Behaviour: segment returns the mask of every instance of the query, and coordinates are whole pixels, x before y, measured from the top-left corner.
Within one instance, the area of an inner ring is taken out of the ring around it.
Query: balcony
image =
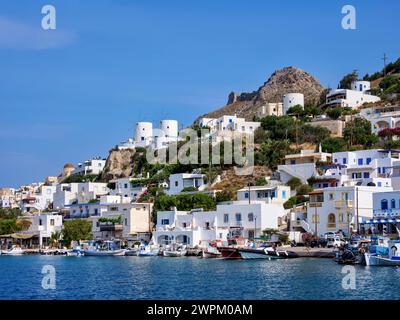
[[[352,208],[353,206],[353,201],[351,200],[342,200],[340,201],[334,201],[334,207],[339,209],[344,208]]]
[[[123,225],[121,224],[100,224],[100,232],[106,231],[113,232],[123,231]]]

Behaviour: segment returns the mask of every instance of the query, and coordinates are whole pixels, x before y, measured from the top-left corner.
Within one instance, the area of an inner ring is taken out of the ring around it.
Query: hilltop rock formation
[[[306,104],[312,104],[320,102],[325,90],[317,79],[305,71],[295,67],[285,67],[285,68],[275,71],[270,77],[258,90],[248,93],[239,93],[231,92],[229,95],[227,105],[215,111],[200,117],[208,117],[212,118],[221,116],[225,114],[241,116],[250,121],[253,120],[259,106],[268,103],[282,102],[284,95],[290,93],[303,93],[304,95]]]
[[[110,152],[105,165],[102,176],[102,180],[108,181],[113,179],[120,178],[129,177],[132,175],[134,168],[134,156],[136,152],[134,149],[126,149],[120,150],[116,149],[112,149]]]

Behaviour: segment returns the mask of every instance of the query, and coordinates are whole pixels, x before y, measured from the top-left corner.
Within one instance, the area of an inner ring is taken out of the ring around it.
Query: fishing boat
[[[238,248],[234,247],[221,247],[218,249],[221,253],[221,257],[224,259],[243,259],[240,253]]]
[[[239,252],[242,258],[247,260],[252,259],[266,259],[270,260],[281,259],[295,258],[298,256],[294,253],[289,251],[283,250],[276,250],[271,247],[260,247],[258,248],[242,248],[238,249]]]
[[[171,244],[170,246],[169,244],[163,252],[163,256],[166,257],[180,257],[185,256],[187,252],[186,247],[185,245]]]
[[[205,249],[203,249],[201,257],[207,259],[217,258],[221,258],[222,256],[221,252],[215,247],[209,247]]]
[[[139,248],[130,248],[125,251],[125,256],[137,256],[138,254]]]
[[[157,246],[147,245],[141,245],[138,250],[137,252],[137,256],[141,257],[150,256],[158,256],[159,254],[159,249]]]
[[[88,247],[80,251],[85,255],[83,256],[124,256],[126,251],[125,249],[121,249],[117,242],[115,241],[103,241],[105,242],[100,241],[96,242],[97,241],[90,241]]]
[[[7,250],[3,250],[2,249],[1,254],[5,255],[14,256],[19,256],[25,254],[26,251],[17,246],[13,246],[11,249]]]
[[[365,253],[365,262],[367,266],[400,266],[400,240],[387,241],[387,247],[382,246],[375,248],[375,252],[369,252]]]

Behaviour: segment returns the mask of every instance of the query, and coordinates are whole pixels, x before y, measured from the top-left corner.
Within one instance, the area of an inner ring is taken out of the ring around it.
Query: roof
[[[251,186],[250,189],[250,191],[265,190],[270,190],[275,189],[279,186]],[[249,187],[245,187],[239,190],[237,191],[241,191],[244,192],[249,190]],[[289,188],[288,186],[287,188]]]

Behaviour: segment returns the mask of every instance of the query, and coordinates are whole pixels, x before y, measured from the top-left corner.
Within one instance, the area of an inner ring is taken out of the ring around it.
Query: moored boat
[[[224,259],[243,259],[240,253],[238,248],[232,247],[220,247],[219,250],[221,253],[221,257]]]
[[[202,250],[202,254],[201,257],[207,259],[217,258],[221,258],[222,256],[221,252],[216,248],[214,247],[209,247],[207,248]]]
[[[175,244],[172,244],[168,246],[167,247],[163,252],[163,256],[166,257],[180,257],[185,256],[187,252],[186,247],[187,246]]]
[[[7,250],[3,250],[2,249],[1,254],[6,255],[15,256],[19,256],[25,254],[26,251],[21,248],[17,246],[13,246],[11,249]]]
[[[158,256],[159,254],[159,248],[156,246],[146,245],[141,245],[138,250],[137,252],[137,256],[141,257],[150,256]]]
[[[374,252],[369,252],[365,253],[365,262],[367,266],[400,266],[400,243],[399,239],[394,241],[388,241],[388,247],[384,249],[380,248],[382,250],[377,250]]]
[[[125,249],[120,249],[122,248],[118,247],[117,242],[113,241],[96,242],[92,241],[93,242],[89,242],[89,244],[88,248],[84,248],[84,249],[80,251],[86,256],[121,256],[125,255]]]

